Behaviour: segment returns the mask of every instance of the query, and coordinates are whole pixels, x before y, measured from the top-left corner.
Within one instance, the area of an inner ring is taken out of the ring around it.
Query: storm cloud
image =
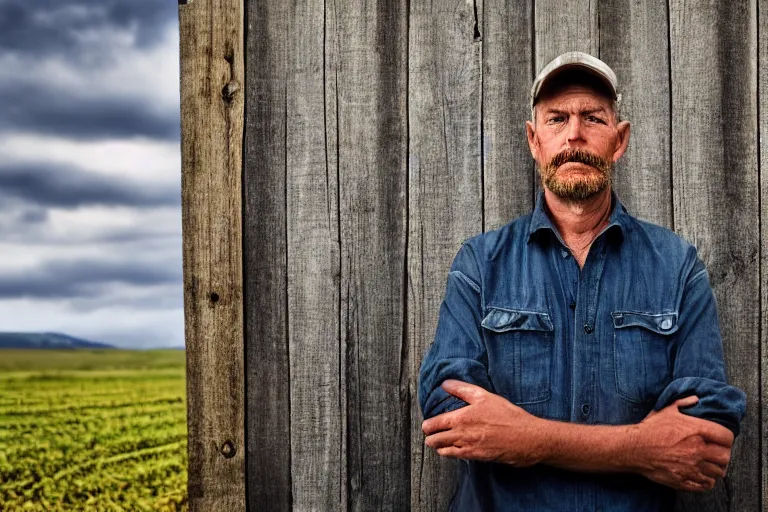
[[[0,197],[11,197],[23,200],[28,204],[67,208],[96,205],[131,206],[180,206],[180,190],[178,186],[161,185],[131,181],[123,178],[112,177],[47,163],[33,164],[0,165]]]
[[[177,52],[176,5],[169,1],[91,1],[69,2],[7,0],[0,4],[0,102],[4,107],[0,122],[0,131],[25,130],[51,134],[67,133],[69,137],[98,138],[141,136],[173,140],[179,137],[177,61],[167,62]]]
[[[135,45],[142,48],[157,44],[160,28],[177,16],[177,4],[173,2],[153,0],[84,0],[62,2],[58,0],[4,0],[0,5],[0,50],[20,53],[27,57],[56,54],[78,63],[97,55],[107,55],[105,51],[95,48],[96,44],[89,36],[95,32],[108,31],[131,31],[135,33]]]
[[[77,261],[54,260],[27,271],[0,272],[0,298],[70,298],[93,297],[104,293],[107,286],[121,283],[142,286],[181,282],[181,265],[157,265],[150,262],[124,261],[111,261],[82,259]]]

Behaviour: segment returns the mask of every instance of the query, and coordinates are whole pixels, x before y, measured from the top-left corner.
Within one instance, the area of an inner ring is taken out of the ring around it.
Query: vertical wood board
[[[760,310],[761,326],[760,395],[758,399],[761,422],[760,427],[761,437],[751,441],[761,448],[761,472],[762,510],[768,510],[768,75],[765,71],[768,60],[768,8],[764,3],[758,5],[757,32],[759,36],[758,45],[758,127],[759,155],[758,168],[760,179],[760,203],[759,222],[761,229],[760,237],[761,243],[760,276],[761,302]]]
[[[748,0],[716,3],[702,1],[670,3],[672,86],[672,150],[674,214],[677,231],[696,246],[708,270],[718,304],[718,311],[730,381],[752,397],[759,396],[759,308],[749,306],[759,304],[759,276],[758,187],[756,135],[756,43],[754,6]],[[681,494],[677,510],[706,511],[743,511],[760,509],[760,496],[758,438],[761,434],[755,400],[750,400],[741,435],[735,446],[727,483],[708,495]]]
[[[248,61],[247,70],[244,151],[244,233],[246,348],[246,379],[247,399],[246,410],[248,454],[247,481],[249,511],[269,511],[286,512],[292,509],[290,388],[291,384],[288,347],[286,193],[286,108],[289,11],[287,2],[248,2],[246,42]]]
[[[668,13],[666,0],[618,0],[599,4],[600,58],[612,68],[618,77],[619,92],[622,96],[619,106],[621,117],[631,123],[630,144],[628,150],[615,166],[614,185],[619,198],[632,214],[659,225],[673,229],[670,150],[670,97],[668,45]]]
[[[329,166],[328,153],[336,153],[335,131],[326,132],[325,35],[325,8],[323,0],[295,1],[291,9],[288,36],[288,60],[286,128],[288,271],[288,334],[289,338],[291,406],[291,465],[293,510],[339,510],[344,499],[341,495],[342,458],[340,384],[339,311],[339,256],[337,168]]]
[[[529,96],[533,78],[534,56],[532,51],[533,41],[533,0],[527,0],[513,3],[501,0],[483,0],[483,21],[480,32],[483,48],[482,101],[482,119],[484,231],[495,229],[532,210],[535,184],[535,179],[531,172],[534,164],[527,142],[525,123],[530,117]]]
[[[337,63],[340,225],[341,240],[342,344],[345,349],[347,404],[347,443],[348,507],[354,511],[375,509],[404,510],[408,508],[410,493],[410,413],[405,322],[405,292],[407,113],[407,3],[403,0],[351,0],[338,10],[336,19],[337,55],[331,56]]]
[[[599,41],[597,0],[570,0],[564,3],[560,0],[535,0],[535,75],[548,63],[560,54],[571,51],[581,51],[598,57]]]
[[[436,3],[423,0],[412,0],[410,4],[409,57],[409,139],[408,326],[407,331],[410,345],[409,382],[412,421],[411,426],[411,510],[428,511],[445,511],[455,488],[456,461],[441,458],[424,444],[417,390],[419,369],[424,353],[434,337],[439,307],[445,290],[446,276],[452,260],[463,240],[482,231],[481,138],[482,42],[480,36],[483,4],[458,0]]]
[[[218,510],[245,511],[245,489],[243,327],[243,298],[241,200],[244,60],[243,45],[243,3],[239,0],[201,1],[180,8],[182,193],[184,292],[187,359],[189,479],[188,488],[190,511]]]

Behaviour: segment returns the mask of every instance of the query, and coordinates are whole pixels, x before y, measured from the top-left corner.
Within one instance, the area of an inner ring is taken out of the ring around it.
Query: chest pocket
[[[614,328],[614,354],[616,385],[618,394],[625,400],[635,403],[645,403],[654,401],[670,381],[672,371],[669,359],[671,336],[678,328],[678,316],[676,312],[670,313],[651,314],[631,312],[612,312]]]
[[[527,404],[548,401],[551,395],[551,377],[553,353],[553,325],[547,313],[510,308],[490,307],[481,324],[484,329],[489,359],[489,375],[497,393],[517,404]]]

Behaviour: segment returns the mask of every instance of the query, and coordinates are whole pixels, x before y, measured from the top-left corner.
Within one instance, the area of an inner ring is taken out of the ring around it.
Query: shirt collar
[[[552,223],[546,208],[543,189],[538,191],[535,207],[531,218],[529,231],[528,242],[532,240],[537,233],[548,230],[552,233],[562,242],[560,234]],[[615,231],[620,234],[619,239],[623,238],[624,231],[628,229],[628,221],[630,217],[625,208],[618,198],[615,191],[611,190],[612,210],[609,220],[609,224],[603,230],[600,234]]]

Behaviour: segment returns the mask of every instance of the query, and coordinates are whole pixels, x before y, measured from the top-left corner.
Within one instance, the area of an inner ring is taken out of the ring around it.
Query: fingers
[[[678,409],[691,406],[695,404],[699,401],[698,397],[694,395],[687,397],[678,400],[673,403],[672,406]]]
[[[698,419],[702,422],[701,428],[702,426],[701,436],[707,441],[711,443],[715,443],[724,447],[729,448],[733,446],[734,436],[730,430],[712,421]]]
[[[460,448],[453,446],[448,446],[450,447],[445,447],[437,449],[438,455],[446,457],[461,458],[462,452]]]
[[[452,379],[448,379],[443,382],[441,386],[443,390],[469,404],[473,403],[484,397],[488,392],[480,386]]]
[[[699,464],[699,468],[702,474],[714,479],[719,478],[723,478],[727,472],[725,468],[708,461],[704,461]]]
[[[688,480],[684,481],[682,485],[680,490],[692,492],[702,492],[710,490],[714,488],[715,484],[715,479],[703,477],[696,480]]]
[[[703,450],[702,455],[705,460],[714,464],[724,469],[726,469],[730,460],[731,454],[731,450],[720,445],[716,444],[707,444]]]
[[[435,434],[427,436],[425,440],[425,444],[429,447],[434,449],[438,449],[450,446],[454,446],[459,439],[458,435],[452,431],[447,431],[443,432],[439,432]]]
[[[422,424],[422,431],[428,436],[435,433],[451,429],[454,425],[455,417],[461,410],[457,410],[455,411],[447,412],[426,420]]]

